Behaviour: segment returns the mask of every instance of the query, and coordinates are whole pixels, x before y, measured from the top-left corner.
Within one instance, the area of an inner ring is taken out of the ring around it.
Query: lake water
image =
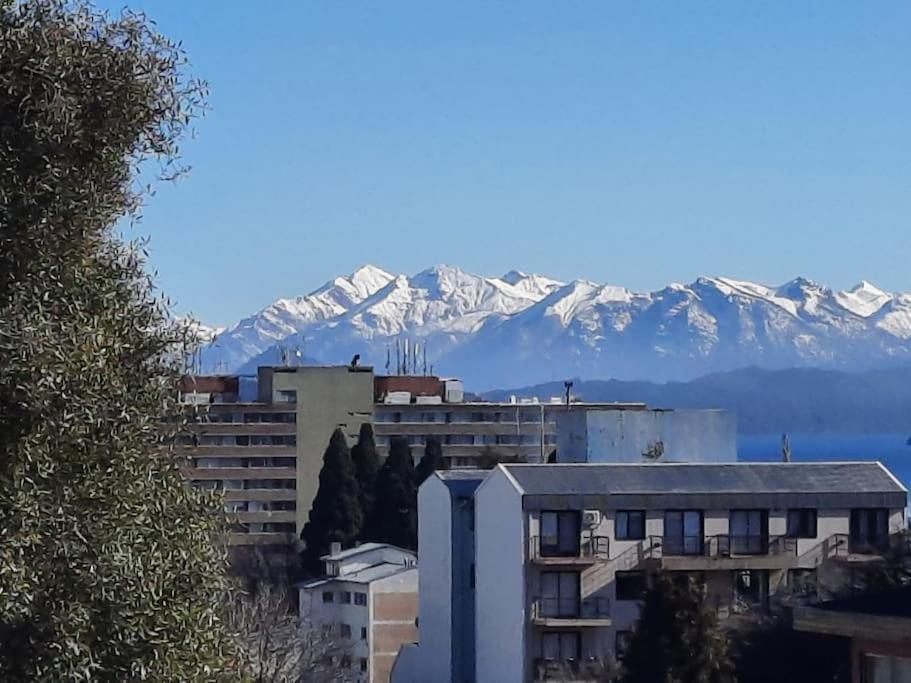
[[[879,460],[911,490],[911,448],[908,444],[910,434],[839,434],[793,433],[789,435],[793,461]],[[763,434],[759,435],[739,435],[738,440],[738,459],[744,461],[781,461],[781,434]]]

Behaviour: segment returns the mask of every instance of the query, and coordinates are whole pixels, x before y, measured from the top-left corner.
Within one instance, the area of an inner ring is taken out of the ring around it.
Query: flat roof
[[[755,463],[700,464],[692,463],[618,464],[500,464],[527,495],[566,494],[596,495],[603,494],[734,494],[783,493],[815,494],[824,493],[907,493],[907,489],[880,462]]]
[[[368,552],[386,548],[408,554],[414,556],[415,552],[389,544],[373,542],[369,542],[346,549],[334,554],[328,554],[320,558],[321,560],[338,561],[346,559]]]
[[[417,571],[417,565],[409,566],[391,563],[379,563],[354,572],[338,576],[326,576],[296,584],[296,588],[311,589],[337,582],[368,584],[374,581],[392,576],[399,573],[412,570]]]

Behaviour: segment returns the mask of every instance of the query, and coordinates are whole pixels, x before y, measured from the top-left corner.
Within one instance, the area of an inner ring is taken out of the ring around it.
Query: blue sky
[[[303,293],[366,262],[407,273],[442,261],[488,275],[519,268],[567,279],[582,277],[646,290],[708,274],[779,283],[800,274],[840,288],[866,278],[887,289],[911,291],[911,2],[789,2],[455,2],[135,0],[128,5],[148,11],[167,35],[182,40],[197,73],[211,82],[211,111],[184,150],[193,174],[176,186],[162,186],[147,208],[141,230],[152,236],[152,263],[164,292],[208,323],[227,323],[280,297]]]

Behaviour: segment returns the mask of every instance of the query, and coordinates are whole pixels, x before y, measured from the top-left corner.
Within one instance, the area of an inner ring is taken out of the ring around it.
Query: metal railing
[[[553,658],[539,657],[534,660],[534,681],[605,680],[604,675],[610,672],[610,665],[606,662],[595,658],[585,659],[570,657]]]
[[[782,536],[717,534],[712,536],[649,536],[649,545],[653,554],[657,556],[697,556],[718,558],[744,556],[772,556],[790,555],[797,556],[797,539]]]
[[[610,614],[610,600],[604,597],[568,598],[544,596],[539,596],[534,599],[532,607],[532,615],[534,619],[595,619],[608,618]]]
[[[532,536],[530,547],[530,556],[535,559],[557,559],[561,558],[576,559],[609,560],[609,540],[608,536],[592,535],[585,535],[580,538],[578,545],[567,547],[551,543],[549,537]]]

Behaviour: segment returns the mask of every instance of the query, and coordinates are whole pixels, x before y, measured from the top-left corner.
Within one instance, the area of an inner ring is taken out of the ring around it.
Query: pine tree
[[[170,446],[185,417],[175,390],[189,341],[188,330],[173,323],[147,272],[141,245],[124,243],[115,224],[127,214],[136,217],[145,195],[136,183],[140,164],[147,179],[172,173],[180,165],[176,147],[196,113],[206,89],[185,74],[183,54],[142,15],[106,16],[79,0],[0,0],[0,579],[0,681],[213,680],[224,676],[231,649],[224,623],[227,585],[223,533],[227,525],[221,498],[186,485]]]
[[[415,469],[416,486],[419,487],[434,471],[449,469],[448,464],[443,455],[442,446],[438,437],[429,437],[426,443],[423,456]]]
[[[331,542],[340,542],[346,548],[357,539],[360,532],[363,518],[359,503],[359,494],[354,465],[345,437],[341,429],[336,429],[324,454],[323,465],[319,475],[319,486],[309,514],[309,519],[302,532],[301,537],[305,544],[303,558],[304,571],[313,576],[323,572],[320,557],[328,553]]]
[[[406,440],[401,437],[393,437],[390,444],[390,451],[378,474],[373,511],[368,521],[368,526],[364,536],[366,540],[392,544],[404,548],[415,549],[417,545],[417,492],[415,484],[415,470],[410,448]]]
[[[372,511],[377,477],[381,464],[376,448],[372,424],[364,423],[361,427],[357,444],[351,450],[359,492],[359,502],[363,518],[367,519]]]
[[[654,585],[645,595],[640,617],[624,658],[622,683],[672,683],[683,682],[706,683],[733,683],[735,679],[727,639],[714,614],[705,609],[703,589],[691,578],[685,576],[673,578],[663,574],[654,576]]]

